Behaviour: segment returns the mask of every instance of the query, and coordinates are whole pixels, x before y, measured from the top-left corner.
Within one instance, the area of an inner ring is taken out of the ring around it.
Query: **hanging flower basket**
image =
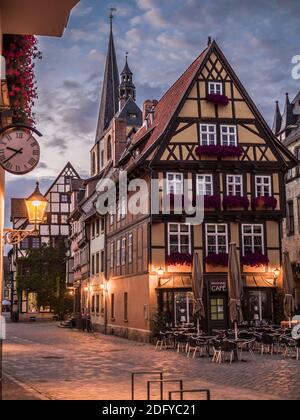
[[[38,97],[34,71],[34,60],[38,58],[42,58],[41,54],[38,50],[36,37],[29,35],[5,35],[3,41],[3,54],[6,60],[6,74],[13,120],[14,123],[26,123],[30,125],[34,125],[33,106],[34,108],[35,101]]]
[[[250,253],[252,254],[248,254],[243,257],[242,258],[242,264],[245,265],[258,268],[258,267],[263,266],[265,266],[269,264],[269,260],[267,256],[262,254],[254,253]]]
[[[254,199],[252,204],[254,209],[270,209],[275,210],[277,206],[277,199],[271,196],[264,196],[260,197],[257,197]]]
[[[221,206],[221,200],[219,196],[214,195],[212,196],[204,196],[204,208],[207,209],[214,208],[212,209],[219,210]]]
[[[212,254],[208,255],[205,259],[206,264],[216,266],[220,266],[224,267],[228,266],[229,255],[226,253],[220,253],[218,254]]]
[[[242,207],[244,210],[248,210],[250,203],[249,199],[247,197],[243,196],[225,196],[223,200],[223,207],[226,211],[228,209],[238,208]]]
[[[191,254],[185,253],[173,253],[167,257],[167,264],[170,266],[174,266],[178,265],[185,266],[183,265],[190,266],[192,265],[192,260],[193,258]]]
[[[216,157],[219,159],[230,157],[238,157],[238,158],[242,156],[244,152],[243,148],[238,146],[232,146],[210,145],[201,145],[203,146],[198,146],[196,149],[196,154],[200,157],[205,156]]]
[[[216,94],[208,94],[207,97],[207,101],[212,103],[215,105],[226,106],[229,104],[229,100],[227,96],[226,95]]]

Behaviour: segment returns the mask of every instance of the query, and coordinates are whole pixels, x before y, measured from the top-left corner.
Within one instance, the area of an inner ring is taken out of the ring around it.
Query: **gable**
[[[294,157],[275,137],[254,104],[228,62],[215,42],[214,42],[206,53],[199,68],[191,81],[177,108],[168,111],[174,112],[171,125],[165,130],[162,141],[158,145],[154,160],[183,161],[199,160],[195,153],[197,148],[200,144],[200,124],[215,124],[219,133],[221,125],[236,125],[238,143],[244,150],[244,156],[234,160],[262,162],[278,162],[281,166],[292,167],[297,163]],[[224,94],[228,99],[228,106],[216,105],[208,101],[209,87],[210,82],[220,83]]]

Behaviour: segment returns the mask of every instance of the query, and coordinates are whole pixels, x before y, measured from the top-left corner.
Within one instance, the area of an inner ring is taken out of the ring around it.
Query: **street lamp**
[[[16,245],[23,241],[27,236],[38,234],[37,226],[43,223],[48,202],[48,200],[41,193],[39,189],[39,184],[37,181],[35,190],[25,201],[25,202],[29,224],[34,225],[34,228],[31,230],[26,230],[4,229],[4,240],[6,244],[12,245]]]
[[[278,278],[279,280],[280,274],[280,269],[278,268],[277,267],[274,271],[274,282],[276,286],[277,283]]]

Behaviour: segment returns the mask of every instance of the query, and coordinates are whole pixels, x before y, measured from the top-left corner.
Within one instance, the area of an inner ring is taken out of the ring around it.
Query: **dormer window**
[[[223,95],[223,84],[218,82],[209,82],[208,87],[209,94],[216,94]]]
[[[129,118],[132,119],[137,119],[137,114],[135,113],[129,113]]]

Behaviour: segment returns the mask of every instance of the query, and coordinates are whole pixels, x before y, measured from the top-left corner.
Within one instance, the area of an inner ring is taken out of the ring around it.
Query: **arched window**
[[[108,161],[111,160],[112,156],[112,150],[111,137],[109,136],[107,140],[107,159]]]

